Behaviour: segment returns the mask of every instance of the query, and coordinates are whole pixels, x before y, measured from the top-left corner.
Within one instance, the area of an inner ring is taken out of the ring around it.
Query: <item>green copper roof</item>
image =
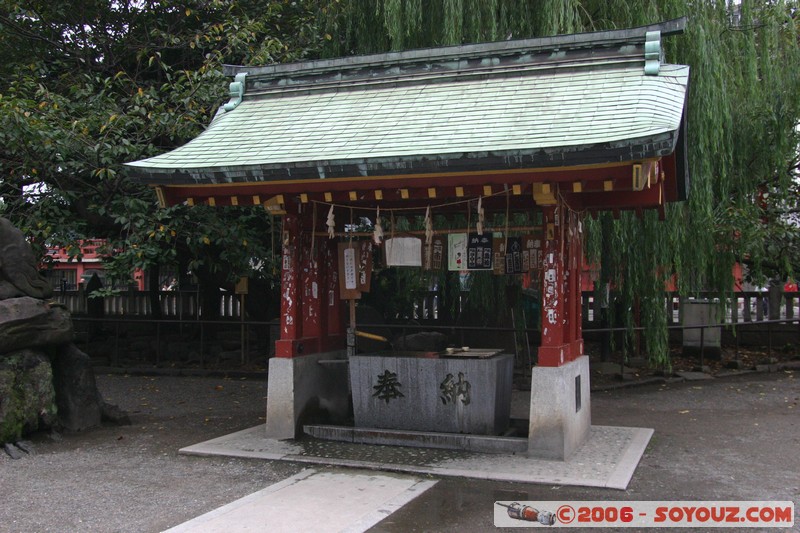
[[[334,175],[371,175],[426,170],[453,171],[473,162],[492,161],[506,167],[548,166],[633,160],[664,155],[674,152],[683,113],[689,77],[689,67],[661,64],[645,73],[645,53],[631,54],[631,46],[623,43],[615,47],[605,46],[601,55],[587,50],[587,44],[570,53],[554,50],[525,55],[519,51],[463,66],[449,58],[441,58],[442,68],[429,58],[415,70],[383,64],[380,77],[363,73],[367,68],[356,64],[360,75],[351,78],[320,71],[319,62],[313,63],[315,78],[303,82],[301,67],[284,73],[238,75],[231,92],[238,104],[221,108],[206,131],[187,144],[162,155],[127,164],[136,176],[148,183],[189,183],[330,177]],[[645,50],[643,33],[639,52]]]

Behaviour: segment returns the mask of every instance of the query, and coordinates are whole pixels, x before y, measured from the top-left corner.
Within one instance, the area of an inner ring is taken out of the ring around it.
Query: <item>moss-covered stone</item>
[[[52,368],[48,358],[40,352],[32,350],[22,350],[0,358],[0,443],[17,441],[23,434],[49,425],[55,420],[56,408]]]

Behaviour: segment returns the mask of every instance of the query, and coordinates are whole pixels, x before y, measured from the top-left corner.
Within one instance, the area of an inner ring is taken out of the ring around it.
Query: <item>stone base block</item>
[[[311,422],[329,423],[342,421],[347,417],[350,403],[349,396],[348,375],[345,351],[312,354],[291,358],[281,358],[277,357],[269,359],[266,434],[267,438],[278,439],[295,438],[301,434],[303,424]]]
[[[528,455],[536,458],[566,460],[588,439],[591,419],[589,357],[584,355],[575,360],[558,367],[547,367],[537,366],[532,369],[530,415],[528,445]]]
[[[385,355],[367,354],[350,357],[350,378],[353,397],[355,427],[494,435],[505,433],[509,426],[513,369],[513,354],[501,354],[486,358],[429,358],[417,352],[402,352],[392,351]],[[396,387],[383,389],[388,393],[384,398],[379,390],[382,378],[390,376]]]

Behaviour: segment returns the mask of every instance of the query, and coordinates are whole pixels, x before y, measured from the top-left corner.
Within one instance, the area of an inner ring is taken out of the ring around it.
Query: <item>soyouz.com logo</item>
[[[794,503],[789,501],[635,501],[625,502],[603,501],[496,501],[494,507],[494,525],[498,527],[641,527],[684,527],[688,528],[711,527],[759,528],[770,527],[788,528],[794,525]]]

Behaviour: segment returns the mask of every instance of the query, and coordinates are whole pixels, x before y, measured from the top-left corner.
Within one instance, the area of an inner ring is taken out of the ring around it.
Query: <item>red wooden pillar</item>
[[[569,251],[568,262],[568,293],[567,300],[568,304],[567,317],[567,327],[568,337],[564,340],[571,345],[570,354],[571,361],[583,354],[582,326],[581,277],[582,273],[583,255],[582,223],[579,214],[571,210],[567,210],[565,216],[567,223],[567,247]]]
[[[301,295],[299,283],[299,253],[301,246],[301,224],[298,214],[286,214],[283,219],[282,243],[280,339],[276,341],[276,357],[293,357],[296,353],[296,341],[302,334]]]
[[[340,301],[338,293],[337,258],[335,243],[324,237],[314,237],[312,246],[313,218],[310,212],[301,212],[297,214],[289,213],[284,216],[282,236],[283,240],[281,274],[281,301],[280,338],[276,343],[276,356],[288,358],[343,347],[344,335]]]
[[[542,326],[541,345],[538,351],[538,362],[539,366],[554,367],[560,366],[572,359],[572,345],[569,341],[568,323],[570,311],[567,300],[571,280],[567,279],[568,257],[564,211],[563,205],[543,206],[545,235],[543,250],[544,257],[542,291]]]

